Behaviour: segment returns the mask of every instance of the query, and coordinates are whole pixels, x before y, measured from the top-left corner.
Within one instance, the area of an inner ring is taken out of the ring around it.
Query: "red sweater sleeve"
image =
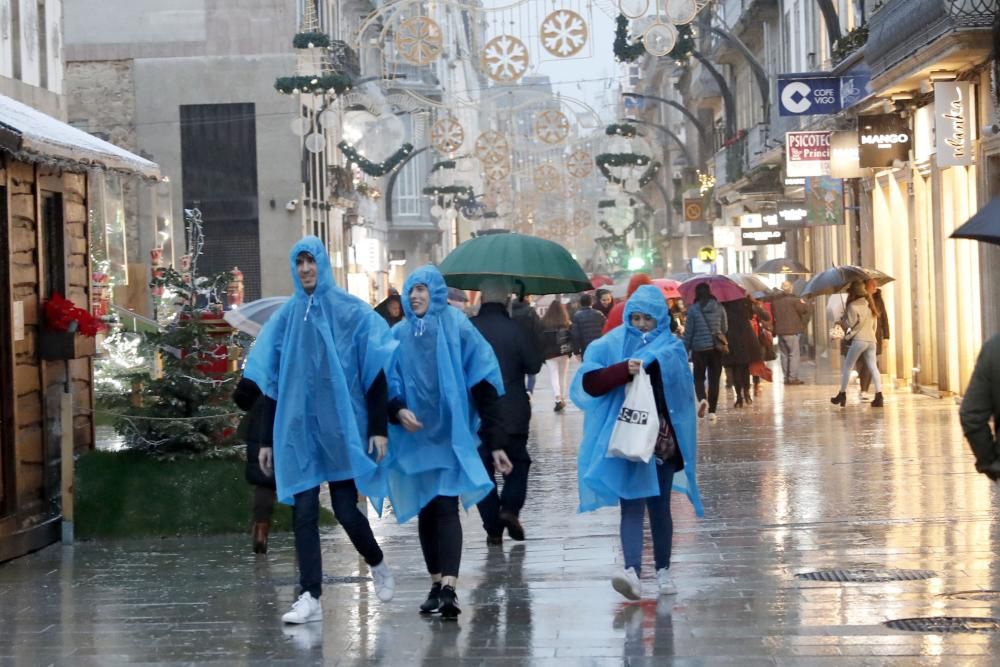
[[[586,373],[583,378],[583,388],[589,394],[594,397],[605,395],[620,386],[627,384],[632,378],[628,371],[628,362],[624,361],[607,367]]]
[[[623,315],[625,306],[625,302],[619,302],[613,306],[612,310],[609,313],[602,331],[602,335],[607,333],[613,329],[619,326],[623,323]]]

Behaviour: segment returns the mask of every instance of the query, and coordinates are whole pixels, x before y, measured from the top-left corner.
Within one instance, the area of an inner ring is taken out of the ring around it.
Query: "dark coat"
[[[273,431],[276,408],[276,402],[263,394],[253,381],[244,378],[239,381],[232,397],[237,406],[246,411],[238,429],[238,434],[246,444],[246,457],[245,476],[248,483],[257,486],[275,488],[274,478],[266,476],[260,468],[258,457],[260,446],[273,446]]]
[[[963,430],[976,458],[977,468],[985,468],[1000,458],[1000,447],[995,429],[1000,429],[1000,335],[996,335],[987,341],[982,348],[960,409],[960,418]],[[992,430],[990,424],[991,417],[994,425]]]
[[[747,365],[753,362],[763,360],[763,353],[751,322],[753,311],[751,302],[747,299],[722,303],[727,315],[728,327],[727,336],[730,350],[730,354],[723,356],[723,364],[727,366]]]
[[[533,342],[525,329],[509,317],[503,305],[496,303],[486,303],[481,306],[478,316],[471,318],[471,322],[489,343],[493,349],[499,364],[505,387],[505,395],[499,399],[498,412],[501,416],[503,432],[509,435],[528,435],[531,412],[531,406],[525,386],[525,376],[537,374],[541,370],[542,362],[539,346]]]
[[[541,319],[531,304],[525,301],[516,300],[512,303],[510,316],[512,320],[520,326],[526,333],[533,344],[541,347],[544,328],[541,323]]]
[[[543,331],[542,342],[542,355],[546,361],[571,354],[572,346],[570,332],[569,328],[558,328],[556,329],[547,329]]]
[[[591,307],[585,307],[578,310],[573,316],[570,332],[575,353],[582,355],[589,344],[600,337],[606,320],[605,315]]]

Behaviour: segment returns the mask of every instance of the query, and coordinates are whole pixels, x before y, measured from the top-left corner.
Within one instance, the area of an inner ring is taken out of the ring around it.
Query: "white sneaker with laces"
[[[376,594],[380,601],[385,602],[391,601],[394,595],[395,583],[394,577],[384,559],[379,565],[371,567],[371,572],[373,579]]]
[[[309,592],[303,592],[293,605],[291,610],[282,616],[283,623],[292,624],[301,624],[321,621],[323,616],[320,601],[312,596]]]
[[[660,595],[675,595],[678,591],[669,572],[669,568],[663,568],[657,571],[657,579]]]
[[[708,417],[709,421],[713,423],[717,422],[718,418],[716,414],[717,413],[710,413]]]
[[[638,576],[633,568],[628,568],[614,575],[612,579],[612,585],[615,590],[629,600],[641,600],[641,584]]]

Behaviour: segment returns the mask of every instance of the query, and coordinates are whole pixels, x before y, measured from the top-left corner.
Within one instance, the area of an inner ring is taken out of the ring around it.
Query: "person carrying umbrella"
[[[810,309],[806,302],[795,295],[792,282],[785,280],[782,285],[782,294],[771,301],[774,314],[774,332],[778,337],[781,365],[785,385],[800,385],[804,384],[799,375],[801,335],[806,331]]]
[[[848,301],[843,318],[845,334],[843,339],[851,341],[846,361],[842,369],[840,389],[837,395],[831,399],[831,403],[844,407],[846,403],[846,390],[850,377],[851,370],[859,358],[863,358],[871,373],[874,382],[876,393],[871,405],[874,409],[884,406],[880,373],[877,366],[876,351],[876,325],[879,311],[861,279],[851,283],[848,294]]]
[[[683,343],[690,353],[693,364],[695,392],[699,401],[706,400],[706,376],[708,385],[707,400],[710,421],[716,421],[716,416],[722,368],[723,353],[721,341],[726,336],[728,329],[727,313],[712,293],[709,284],[702,282],[695,287],[695,301],[688,309]]]
[[[543,361],[539,348],[522,327],[512,320],[507,311],[507,302],[511,293],[510,280],[495,278],[484,281],[480,288],[482,305],[477,316],[470,319],[472,323],[490,345],[495,353],[503,378],[505,393],[499,400],[498,409],[502,416],[503,428],[506,438],[505,451],[512,464],[512,469],[504,478],[503,493],[499,494],[495,483],[488,496],[477,504],[490,545],[501,545],[505,528],[512,540],[523,541],[525,536],[519,515],[525,503],[531,459],[527,448],[531,411],[531,403],[525,387],[525,377],[535,375],[540,371]],[[481,445],[479,449],[481,459],[491,479],[495,480],[495,468],[492,450],[486,445]]]
[[[504,393],[504,381],[494,351],[468,318],[447,303],[448,288],[438,268],[428,265],[413,272],[406,280],[403,292],[406,319],[391,330],[399,345],[394,355],[390,377],[390,436],[394,444],[384,465],[388,482],[388,495],[399,523],[405,523],[417,515],[420,544],[433,587],[420,609],[421,613],[440,612],[443,618],[453,620],[460,614],[456,590],[462,551],[462,532],[459,503],[467,509],[485,498],[495,487],[478,454],[480,439],[490,448],[495,468],[507,476],[513,468],[503,448],[506,444],[499,399]]]
[[[591,344],[584,356],[584,361],[573,382],[572,399],[585,414],[583,436],[578,456],[579,511],[584,512],[618,504],[621,509],[620,535],[625,567],[611,578],[614,589],[630,600],[640,599],[644,515],[649,512],[658,587],[661,596],[678,592],[669,572],[672,544],[671,489],[686,493],[698,516],[704,515],[696,478],[697,451],[694,398],[689,388],[693,380],[683,343],[669,332],[670,318],[663,294],[654,286],[641,286],[629,300],[625,310],[625,324]],[[653,457],[646,463],[608,455],[609,444],[625,400],[626,387],[643,368],[650,375],[659,426]]]
[[[321,239],[308,235],[294,245],[289,256],[295,293],[265,325],[248,357],[243,376],[256,384],[265,395],[277,401],[273,433],[273,447],[260,446],[260,468],[275,479],[279,502],[293,505],[293,519],[301,592],[291,610],[282,617],[285,623],[299,624],[321,620],[322,560],[318,526],[320,485],[329,482],[333,513],[371,569],[377,596],[384,602],[393,598],[395,583],[365,515],[357,507],[358,492],[371,497],[385,496],[385,479],[377,465],[386,452],[387,363],[395,346],[386,323],[365,303],[335,285],[331,263]]]

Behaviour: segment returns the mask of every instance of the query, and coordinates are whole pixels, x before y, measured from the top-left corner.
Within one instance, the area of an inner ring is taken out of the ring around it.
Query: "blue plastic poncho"
[[[471,402],[470,390],[484,380],[492,384],[501,396],[505,392],[499,366],[492,348],[462,312],[447,303],[448,289],[440,272],[432,265],[415,270],[407,279],[401,296],[406,318],[391,329],[392,333],[399,342],[390,377],[390,399],[401,399],[423,424],[423,429],[411,434],[401,426],[390,423],[390,449],[385,465],[388,474],[389,498],[400,523],[408,521],[436,496],[459,496],[466,510],[486,496],[494,485],[478,455],[480,417]],[[424,284],[430,292],[429,308],[423,317],[416,317],[410,305],[409,296],[413,286]]]
[[[373,498],[386,495],[385,477],[368,452],[368,423],[365,394],[382,370],[388,378],[388,362],[396,345],[385,322],[368,304],[335,286],[330,260],[319,237],[306,236],[291,249],[290,262],[295,294],[264,326],[247,359],[244,374],[277,402],[274,430],[274,461],[278,500],[292,505],[294,495],[329,481],[354,480],[361,493]],[[297,275],[296,258],[302,251],[312,254],[317,266],[317,286],[311,295],[305,292]]]
[[[583,375],[634,358],[641,359],[646,365],[658,360],[669,415],[684,462],[684,470],[674,475],[673,490],[686,494],[699,517],[704,514],[696,479],[697,453],[696,426],[696,405],[693,390],[693,379],[683,342],[670,333],[670,316],[662,293],[656,286],[642,286],[629,298],[624,311],[624,324],[589,345],[571,388],[571,399],[585,414],[584,433],[578,457],[578,480],[581,512],[618,504],[620,498],[635,499],[660,495],[654,456],[645,464],[606,455],[613,428],[625,396],[625,386],[620,387],[600,397],[591,396],[583,388]],[[629,323],[633,312],[644,313],[656,319],[656,330],[643,334]]]

